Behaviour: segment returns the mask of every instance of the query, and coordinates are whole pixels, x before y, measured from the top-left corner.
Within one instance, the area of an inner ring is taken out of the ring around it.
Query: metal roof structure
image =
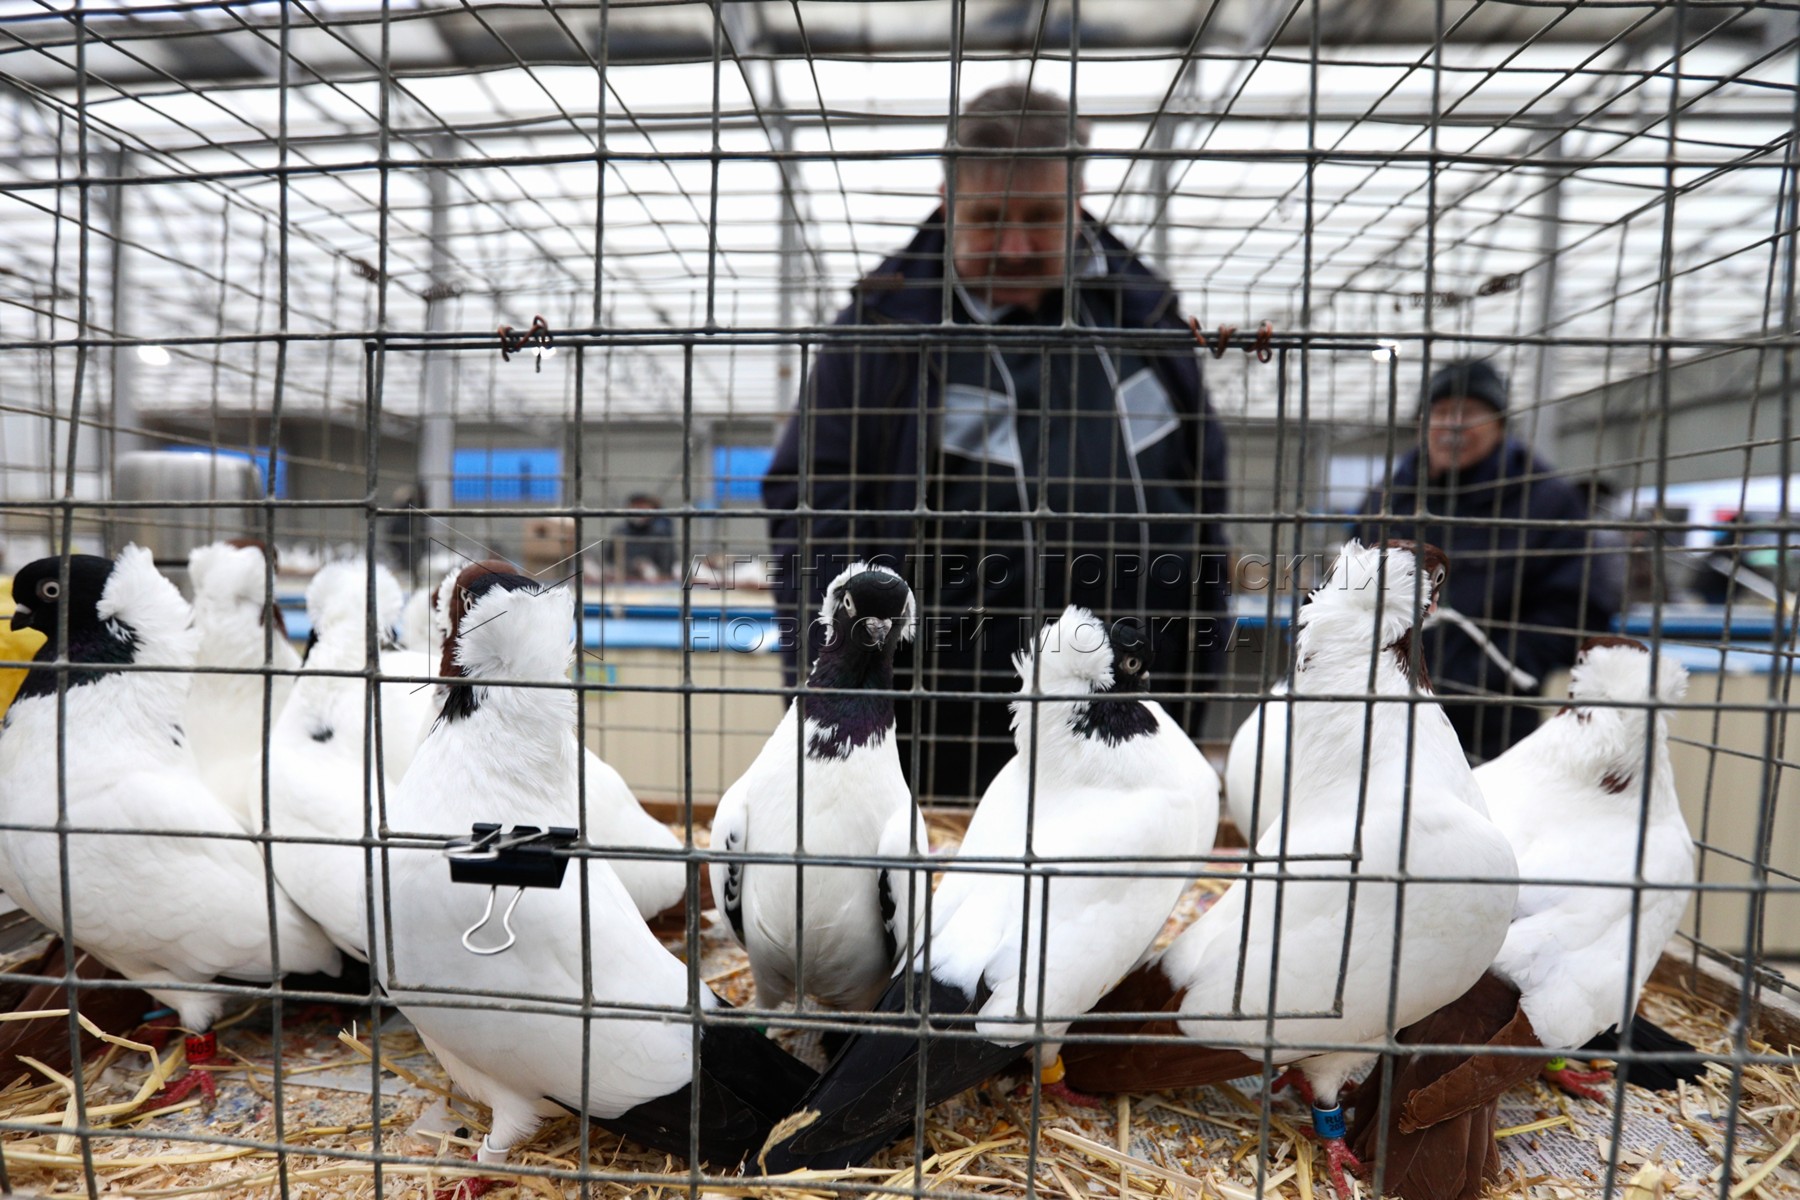
[[[378,333],[458,333],[488,353],[456,355],[437,384],[416,352],[386,355],[382,411],[405,423],[440,385],[461,417],[502,420],[569,412],[573,374],[555,361],[502,362],[491,341],[500,324],[613,334],[597,413],[671,415],[683,404],[683,346],[692,346],[696,412],[777,417],[792,397],[796,333],[822,321],[935,204],[950,97],[1022,77],[1071,94],[1095,131],[1086,166],[1088,206],[1171,277],[1199,322],[1393,345],[1407,371],[1423,352],[1422,335],[1496,345],[1530,394],[1550,399],[1650,368],[1657,348],[1621,337],[1671,338],[1677,358],[1765,338],[1778,324],[1776,249],[1790,222],[1796,62],[1794,6],[1486,0],[1253,4],[1243,0],[989,0],[830,4],[57,3],[7,0],[0,14],[0,347],[0,394],[14,411],[69,404],[75,343],[152,342],[137,353],[104,354],[83,372],[96,411],[200,413],[269,411],[274,389],[289,413],[350,414],[363,402],[365,339]],[[1381,352],[1334,356],[1311,373],[1315,412],[1359,418],[1386,406]],[[1215,393],[1229,411],[1272,412],[1274,381],[1237,370],[1235,354],[1214,367]],[[278,370],[271,333],[289,334]]]

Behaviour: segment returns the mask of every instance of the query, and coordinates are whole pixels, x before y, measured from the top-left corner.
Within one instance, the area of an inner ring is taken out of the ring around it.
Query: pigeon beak
[[[15,602],[14,611],[11,618],[11,630],[19,631],[29,627],[32,616],[30,608],[25,604]]]
[[[884,645],[893,627],[893,621],[888,618],[866,618],[863,623],[870,636],[870,645],[876,647]]]

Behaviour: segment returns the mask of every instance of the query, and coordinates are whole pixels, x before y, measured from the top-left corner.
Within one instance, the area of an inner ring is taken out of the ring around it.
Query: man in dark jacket
[[[1460,698],[1537,694],[1549,673],[1572,664],[1583,632],[1603,630],[1622,600],[1613,555],[1605,552],[1604,535],[1567,524],[1588,519],[1588,507],[1575,487],[1506,432],[1507,386],[1504,377],[1486,360],[1463,360],[1434,371],[1424,396],[1425,454],[1414,448],[1395,467],[1386,485],[1373,490],[1363,502],[1358,536],[1366,541],[1399,538],[1427,541],[1447,551],[1451,566],[1442,605],[1472,622],[1479,636],[1442,617],[1429,628],[1423,648],[1426,668],[1465,749],[1479,760],[1490,760],[1531,732],[1538,720],[1532,706],[1456,701]],[[1481,638],[1534,683],[1529,685],[1482,646]]]
[[[827,584],[854,558],[878,558],[906,576],[920,602],[920,637],[902,658],[899,687],[951,695],[898,704],[903,764],[919,794],[954,801],[976,798],[1013,751],[1007,703],[961,699],[969,692],[1012,693],[1018,688],[1011,657],[1030,643],[1037,623],[1076,602],[1110,619],[1136,615],[1152,625],[1156,692],[1193,692],[1217,673],[1214,620],[1225,604],[1225,449],[1173,291],[1102,225],[1067,199],[1080,183],[1067,103],[1020,86],[987,91],[964,107],[945,165],[950,198],[918,228],[909,245],[860,282],[813,359],[795,416],[783,431],[762,492],[768,508],[802,511],[771,520],[777,600],[801,635],[784,644],[791,676],[800,655],[815,656],[820,631],[809,627]],[[1191,732],[1199,728],[1200,705],[1169,706]],[[1064,157],[1012,151],[1070,150]]]

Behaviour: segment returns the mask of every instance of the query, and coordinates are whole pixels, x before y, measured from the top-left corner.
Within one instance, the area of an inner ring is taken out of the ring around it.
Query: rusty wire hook
[[[509,325],[500,325],[497,330],[503,362],[509,362],[512,355],[523,349],[528,343],[536,346],[539,352],[537,359],[537,368],[541,373],[542,352],[552,346],[553,340],[549,326],[542,315],[535,315],[528,331],[521,333]]]
[[[1229,348],[1237,332],[1237,326],[1222,323],[1218,329],[1218,340],[1215,345],[1201,329],[1197,317],[1189,317],[1189,327],[1197,343],[1210,352],[1215,359],[1222,358]],[[1246,354],[1254,354],[1259,362],[1266,363],[1272,359],[1273,324],[1265,320],[1259,327],[1253,344],[1242,347]]]
[[[1221,324],[1218,331],[1219,339],[1217,346],[1211,344],[1206,335],[1200,328],[1197,318],[1190,316],[1189,321],[1190,329],[1197,343],[1210,352],[1215,359],[1220,358],[1225,354],[1236,331],[1236,326]]]
[[[1253,348],[1254,353],[1259,363],[1268,363],[1272,357],[1272,344],[1273,330],[1272,323],[1266,320],[1258,328]],[[1251,352],[1249,347],[1246,352]]]

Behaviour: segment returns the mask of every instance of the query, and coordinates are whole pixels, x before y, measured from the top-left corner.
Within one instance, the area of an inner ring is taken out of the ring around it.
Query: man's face
[[[1061,287],[1072,227],[1067,192],[1069,164],[1056,160],[1023,159],[966,161],[955,167],[957,183],[954,214],[954,257],[957,274],[968,288],[996,304],[1036,308],[1046,291]]]
[[[1433,402],[1428,411],[1426,432],[1427,452],[1431,476],[1438,476],[1453,471],[1467,470],[1486,458],[1504,440],[1504,424],[1501,415],[1485,402],[1468,397],[1446,397]]]

